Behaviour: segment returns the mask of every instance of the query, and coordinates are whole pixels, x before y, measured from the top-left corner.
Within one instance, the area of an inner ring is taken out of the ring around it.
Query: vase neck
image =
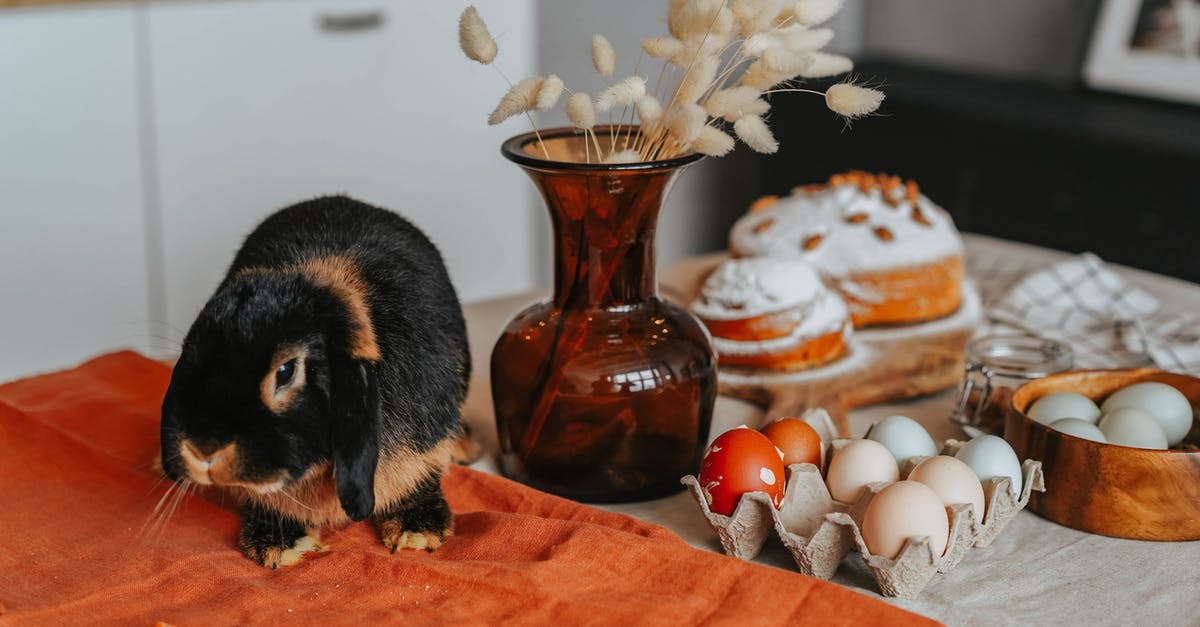
[[[554,242],[554,303],[559,308],[611,308],[636,304],[657,296],[655,245],[657,219],[663,201],[678,168],[637,171],[556,171],[526,168],[541,192],[552,219]]]

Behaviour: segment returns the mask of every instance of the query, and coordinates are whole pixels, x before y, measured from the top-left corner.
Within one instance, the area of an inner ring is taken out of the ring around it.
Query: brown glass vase
[[[516,136],[503,144],[502,153],[525,170],[542,194],[553,224],[554,288],[552,300],[531,306],[512,318],[494,347],[491,362],[492,391],[501,448],[502,473],[545,491],[582,501],[609,502],[647,499],[679,491],[681,476],[696,472],[708,434],[716,392],[716,359],[709,336],[701,323],[684,309],[658,297],[655,269],[655,237],[658,214],[669,187],[683,167],[700,159],[695,154],[668,160],[613,165],[587,164],[584,136],[569,128]],[[609,129],[597,129],[598,138],[611,137]]]

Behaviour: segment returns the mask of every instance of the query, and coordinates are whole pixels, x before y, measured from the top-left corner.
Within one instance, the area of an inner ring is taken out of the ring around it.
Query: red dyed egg
[[[781,504],[784,492],[785,478],[782,454],[767,437],[756,431],[744,427],[728,431],[716,438],[710,446],[704,458],[699,476],[699,482],[707,499],[710,511],[727,516],[732,514],[741,496],[746,493],[760,491],[766,493],[777,509]]]

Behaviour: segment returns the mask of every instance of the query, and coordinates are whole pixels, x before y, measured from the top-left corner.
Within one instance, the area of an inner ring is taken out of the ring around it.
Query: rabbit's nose
[[[185,440],[182,444],[185,451],[198,462],[206,464],[211,464],[221,457],[226,449],[215,443],[210,443],[206,445],[198,445],[189,440]]]

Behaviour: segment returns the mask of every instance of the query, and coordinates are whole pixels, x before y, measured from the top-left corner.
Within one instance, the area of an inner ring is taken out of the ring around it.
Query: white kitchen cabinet
[[[67,11],[49,9],[12,9],[0,11],[0,380],[73,364],[93,354],[124,346],[147,347],[152,328],[148,306],[146,242],[135,47],[135,13],[131,4],[99,4]]]
[[[401,212],[425,230],[441,249],[463,300],[529,289],[535,281],[537,221],[543,219],[525,175],[499,155],[501,139],[526,129],[522,123],[488,128],[485,118],[508,86],[493,69],[466,60],[457,46],[457,17],[464,3],[339,0],[303,1],[231,1],[149,3],[150,57],[165,276],[166,318],[177,329],[186,329],[225,271],[244,235],[271,210],[320,194],[343,193]],[[501,45],[497,63],[514,79],[530,74],[535,63],[535,0],[475,0]]]

